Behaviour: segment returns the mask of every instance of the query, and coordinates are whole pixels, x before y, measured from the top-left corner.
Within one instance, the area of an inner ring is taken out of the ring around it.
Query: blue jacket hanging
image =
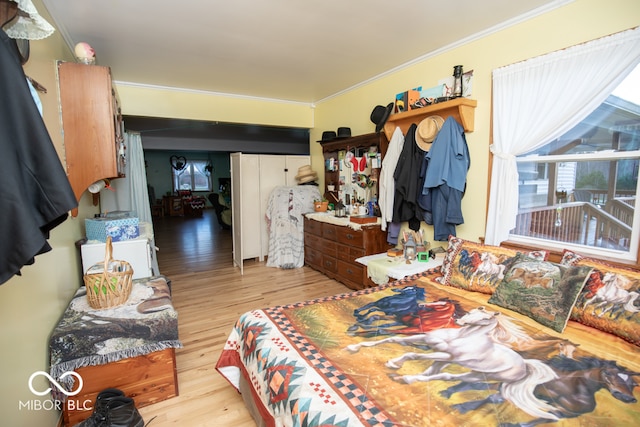
[[[464,130],[453,117],[448,117],[422,161],[419,177],[421,184],[421,190],[417,198],[419,207],[424,211],[423,221],[434,226],[434,241],[446,241],[450,235],[456,236],[456,225],[461,225],[464,221],[461,209],[461,202],[466,186],[466,178],[470,163],[470,158]]]

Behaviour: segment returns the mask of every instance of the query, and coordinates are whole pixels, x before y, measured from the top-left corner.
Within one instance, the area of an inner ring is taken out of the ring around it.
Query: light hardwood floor
[[[180,426],[253,427],[255,423],[245,408],[241,396],[215,369],[215,365],[230,331],[240,315],[253,309],[301,301],[350,291],[345,286],[308,267],[290,270],[266,267],[264,263],[252,260],[245,261],[244,276],[232,263],[231,231],[221,230],[212,210],[206,210],[202,218],[165,217],[154,219],[154,227],[160,272],[171,280],[174,306],[178,312],[179,337],[185,347],[176,351],[179,396],[156,404],[139,409],[145,421],[150,423],[150,427]]]

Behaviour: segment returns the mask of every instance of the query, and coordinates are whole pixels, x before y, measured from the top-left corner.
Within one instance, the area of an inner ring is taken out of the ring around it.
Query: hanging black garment
[[[50,231],[66,219],[69,211],[78,205],[66,174],[31,93],[23,70],[11,41],[4,31],[0,30],[0,104],[0,192],[1,211],[0,220],[0,285],[19,273],[22,267],[34,263],[34,256],[52,250],[47,241]]]
[[[424,153],[415,142],[415,132],[418,125],[412,124],[406,132],[405,142],[394,173],[395,185],[395,189],[393,213],[393,222],[402,222],[407,221],[410,229],[416,231],[420,230],[420,222],[422,218],[422,212],[417,203],[417,199],[420,169]]]

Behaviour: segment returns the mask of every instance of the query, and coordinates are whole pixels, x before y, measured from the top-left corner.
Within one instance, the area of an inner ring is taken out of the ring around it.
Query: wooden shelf
[[[435,104],[425,107],[391,115],[388,119],[384,126],[384,131],[388,140],[390,140],[396,127],[400,127],[404,135],[413,122],[417,124],[425,118],[432,115],[437,115],[445,118],[452,116],[464,128],[465,132],[474,132],[474,126],[475,108],[477,104],[476,100],[465,98],[457,98],[452,100]]]

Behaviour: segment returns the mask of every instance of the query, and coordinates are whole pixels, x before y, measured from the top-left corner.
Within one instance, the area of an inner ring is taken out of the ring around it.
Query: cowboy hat
[[[347,138],[351,137],[351,129],[348,127],[339,127],[337,130],[337,134],[336,139],[340,139]]]
[[[429,116],[422,120],[417,127],[415,133],[415,140],[418,147],[424,151],[428,151],[431,144],[444,124],[444,120],[441,116],[433,115],[434,116]]]
[[[305,165],[298,168],[298,174],[294,177],[299,184],[303,184],[308,182],[315,181],[319,178],[317,172],[313,171],[310,165]]]
[[[374,109],[371,114],[370,119],[376,126],[376,130],[375,128],[376,133],[380,132],[390,115],[393,108],[394,103],[392,102],[385,107],[381,105],[377,105]]]
[[[321,140],[316,141],[318,142],[327,142],[336,139],[336,132],[334,131],[325,131],[322,134],[322,136]]]

